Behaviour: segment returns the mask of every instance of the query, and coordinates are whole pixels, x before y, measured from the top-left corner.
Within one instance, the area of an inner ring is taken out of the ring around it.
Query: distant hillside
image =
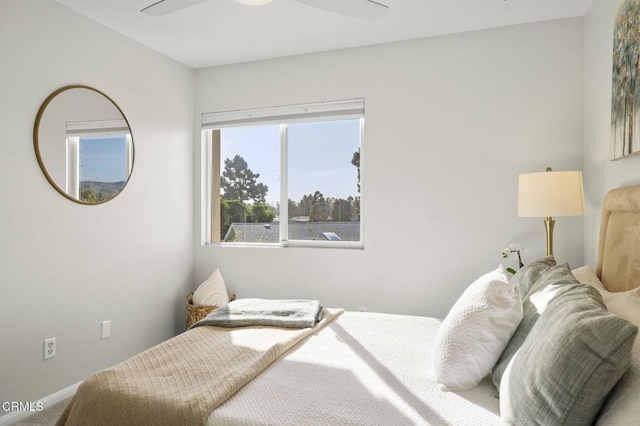
[[[98,202],[105,201],[112,198],[122,189],[125,184],[125,181],[113,182],[82,181],[80,183],[81,201],[94,202]]]

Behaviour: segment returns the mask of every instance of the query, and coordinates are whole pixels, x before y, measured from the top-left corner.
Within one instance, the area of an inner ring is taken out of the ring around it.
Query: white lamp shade
[[[522,174],[519,177],[518,216],[523,217],[579,216],[584,214],[584,198],[582,173],[578,171],[548,171],[546,172]]]

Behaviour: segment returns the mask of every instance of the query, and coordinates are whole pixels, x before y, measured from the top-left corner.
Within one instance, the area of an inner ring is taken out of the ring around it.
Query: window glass
[[[127,135],[114,135],[102,137],[79,137],[79,190],[80,200],[87,202],[101,202],[113,198],[122,188],[125,184],[129,173],[127,161]]]
[[[361,142],[364,117],[364,100],[358,99],[322,103],[203,114],[203,139],[206,143],[206,198],[208,209],[205,213],[207,234],[205,242],[235,245],[250,244],[299,245],[342,247],[362,247],[360,195]]]
[[[360,241],[358,180],[360,139],[360,119],[341,120],[291,124],[288,129],[288,210],[289,215],[288,240],[301,240]]]
[[[280,171],[280,126],[276,125],[229,128],[220,130],[220,222],[220,237],[222,242],[237,243],[279,243],[279,231],[277,227],[264,226],[277,220],[280,197],[279,175]]]

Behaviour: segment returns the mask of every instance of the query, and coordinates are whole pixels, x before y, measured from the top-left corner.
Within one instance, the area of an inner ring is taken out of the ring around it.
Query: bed
[[[518,297],[521,320],[514,322],[492,364],[493,378],[480,369],[479,382],[464,390],[444,387],[439,372],[439,345],[451,343],[443,331],[451,325],[453,313],[464,298],[460,299],[445,320],[424,317],[344,311],[326,308],[324,318],[313,327],[301,329],[282,329],[258,326],[237,328],[197,327],[89,378],[82,384],[57,424],[62,425],[90,424],[219,425],[390,425],[419,424],[442,425],[467,425],[522,424],[523,415],[536,424],[584,424],[583,412],[591,416],[588,422],[609,425],[633,424],[640,416],[640,411],[632,397],[640,392],[640,345],[635,338],[640,320],[640,250],[640,185],[610,191],[604,203],[596,272],[587,267],[574,269],[568,277],[565,265],[550,265],[547,258],[526,267],[514,277],[513,292]],[[558,339],[578,342],[591,353],[596,345],[617,341],[613,350],[597,357],[596,366],[589,364],[589,374],[577,374],[578,390],[567,413],[555,414],[557,396],[531,408],[531,400],[541,397],[540,386],[559,388],[565,395],[573,380],[561,380],[547,372],[556,364],[565,369],[566,358],[576,354],[555,348],[549,358],[544,354],[545,367],[527,372],[523,370],[539,358],[554,333],[545,329],[545,321],[556,321],[553,305],[568,309],[570,298],[587,299],[595,307],[555,313],[582,322],[586,311],[596,313],[585,322],[603,322],[614,331],[594,333],[586,338],[571,327]],[[462,360],[460,371],[479,368],[473,362]],[[535,333],[544,334],[539,342],[530,342]],[[549,296],[540,309],[539,294]],[[504,329],[504,308],[498,312]],[[467,349],[458,347],[452,354],[458,355]],[[528,374],[531,383],[521,384]]]

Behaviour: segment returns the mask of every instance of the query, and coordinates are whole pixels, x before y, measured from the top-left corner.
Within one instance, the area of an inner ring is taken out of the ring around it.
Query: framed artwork
[[[610,159],[615,160],[640,152],[640,11],[640,0],[620,0],[614,16],[613,45],[612,94]]]

